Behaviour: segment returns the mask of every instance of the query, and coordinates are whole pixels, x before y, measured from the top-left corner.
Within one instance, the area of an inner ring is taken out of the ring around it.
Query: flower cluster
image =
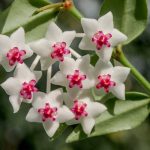
[[[20,28],[9,37],[4,35],[0,35],[0,63],[8,73],[14,69],[14,77],[11,77],[1,84],[1,86],[9,96],[9,100],[13,107],[14,113],[18,112],[22,102],[31,103],[32,107],[29,111],[25,119],[30,122],[35,122],[42,123],[47,134],[51,137],[53,136],[59,127],[60,123],[65,123],[68,125],[77,124],[81,123],[83,130],[86,134],[90,134],[95,124],[95,119],[98,117],[107,109],[105,105],[95,101],[94,100],[91,90],[93,89],[97,95],[105,95],[110,92],[118,98],[124,100],[125,98],[125,87],[124,83],[130,71],[129,68],[118,66],[113,66],[110,60],[112,53],[114,47],[123,42],[128,38],[122,33],[113,27],[113,17],[111,12],[99,18],[98,21],[94,19],[82,18],[81,22],[84,32],[83,37],[78,47],[83,50],[94,50],[99,57],[99,59],[95,66],[91,65],[90,55],[81,56],[74,51],[70,46],[77,34],[75,31],[69,31],[63,32],[54,22],[50,22],[44,38],[25,44],[25,33],[23,28]],[[48,89],[47,93],[40,92],[36,84],[41,77],[43,70],[48,70],[48,80],[47,86],[50,86],[50,84],[59,85],[57,89],[50,91]],[[34,71],[35,66],[28,68],[23,59],[30,57],[34,53],[37,54],[41,65],[41,71]],[[59,71],[51,78],[51,67],[55,62],[59,62]],[[65,93],[60,87],[61,86],[67,88]]]

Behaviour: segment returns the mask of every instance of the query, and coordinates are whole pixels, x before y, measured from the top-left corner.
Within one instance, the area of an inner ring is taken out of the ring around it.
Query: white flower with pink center
[[[110,92],[116,96],[118,98],[124,100],[125,98],[125,87],[124,83],[130,71],[130,68],[119,66],[112,67],[114,66],[109,62],[104,62],[100,60],[96,63],[95,68],[95,73],[94,71],[95,76],[95,88],[96,94],[101,95],[106,94]]]
[[[68,92],[71,96],[72,97],[77,97],[83,91],[87,89],[89,89],[94,86],[93,71],[94,68],[90,65],[90,57],[91,56],[87,55],[75,60],[72,58],[67,58],[61,63],[60,64],[59,69],[60,67],[60,71],[58,72],[52,77],[51,82],[56,85],[58,85],[65,86]]]
[[[4,68],[7,72],[9,72],[13,70],[18,63],[21,64],[23,63],[23,60],[27,58],[32,56],[33,52],[28,45],[25,44],[25,33],[23,28],[22,27],[17,30],[9,37],[5,35],[0,35],[0,63]]]
[[[1,84],[1,86],[6,92],[10,97],[9,96],[9,100],[12,105],[15,114],[19,109],[22,102],[30,103],[32,102],[33,94],[37,92],[38,90],[36,86],[36,84],[40,78],[42,74],[42,72],[40,71],[34,71],[34,73],[30,71],[30,69],[23,63],[24,64],[19,64],[17,65],[14,73],[14,77],[11,77],[6,80],[6,81]]]
[[[95,119],[101,115],[107,108],[102,104],[97,102],[94,102],[90,97],[86,96],[79,97],[74,99],[67,94],[64,94],[64,99],[65,103],[70,109],[73,113],[75,118],[67,122],[68,125],[79,124],[81,124],[82,127],[84,132],[88,135],[90,134],[95,124]]]
[[[69,120],[73,119],[74,116],[71,110],[63,104],[62,90],[60,89],[56,89],[58,90],[51,91],[51,92],[47,94],[40,92],[34,94],[33,103],[32,102],[33,108],[30,109],[26,117],[26,120],[30,122],[39,122],[43,124],[45,130],[48,135],[48,136],[52,137],[55,133],[59,127],[60,123],[64,123]]]
[[[82,17],[81,22],[85,35],[81,41],[79,45],[79,48],[83,50],[92,50],[96,51],[97,55],[103,59],[103,61],[109,61],[111,57],[113,49],[113,47],[117,46],[117,45],[122,43],[127,40],[127,39],[126,35],[125,35],[116,29],[114,27],[113,20],[113,16],[111,12],[110,12],[105,15],[99,18],[98,21],[94,19],[83,18]]]
[[[75,37],[76,33],[75,31],[68,31],[62,32],[62,31],[54,22],[50,22],[47,33],[46,34],[45,38],[39,40],[34,42],[30,43],[30,45],[33,51],[41,57],[40,62],[41,60],[41,66],[42,70],[47,70],[49,66],[53,64],[54,62],[58,61],[63,62],[65,57],[69,56],[69,57],[71,56],[70,51],[70,46],[72,42]]]

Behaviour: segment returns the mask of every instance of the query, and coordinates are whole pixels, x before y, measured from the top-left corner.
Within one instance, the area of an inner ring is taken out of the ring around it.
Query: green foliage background
[[[150,117],[140,126],[134,129],[129,131],[125,131],[98,137],[93,138],[78,142],[70,144],[65,144],[65,139],[72,129],[72,127],[55,141],[50,141],[41,125],[32,123],[25,122],[25,117],[28,111],[29,107],[24,104],[21,106],[21,110],[17,114],[13,114],[11,106],[8,100],[8,97],[0,87],[0,150],[31,150],[29,149],[36,150],[71,150],[117,150],[150,150]],[[143,75],[150,81],[150,69],[148,69],[150,65],[150,25],[148,25],[146,31],[131,44],[125,47],[125,52],[130,61],[134,64]],[[76,5],[82,12],[85,16],[97,18],[99,15],[99,8],[102,1],[100,0],[86,0],[86,4],[84,0],[75,0]],[[74,20],[69,16],[65,13],[60,14],[57,22],[63,29],[76,29],[78,32],[81,31],[81,27],[78,21]],[[141,92],[142,90],[135,80],[130,77],[127,82],[127,90],[131,90],[133,89]],[[0,68],[0,82],[4,81],[7,77],[12,74],[6,74],[3,68]],[[10,5],[10,0],[0,0],[0,9],[2,10]],[[45,81],[43,77],[38,86],[43,92],[45,88]],[[78,44],[79,40],[75,40],[74,46]],[[26,62],[30,65],[31,60]],[[63,26],[62,27],[61,22],[64,22]],[[67,20],[64,20],[64,15]]]

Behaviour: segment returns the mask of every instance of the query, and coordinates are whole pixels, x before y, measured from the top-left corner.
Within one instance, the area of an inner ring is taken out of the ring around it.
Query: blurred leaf
[[[102,6],[101,10],[100,15],[103,15],[110,11],[113,13],[115,26],[118,29],[128,36],[128,39],[126,43],[124,44],[127,44],[133,40],[143,32],[146,26],[147,22],[148,15],[147,2],[146,0],[105,0]]]
[[[128,99],[129,100],[122,101],[124,100],[118,100],[113,98],[107,101],[106,104],[108,110],[101,115],[101,116],[96,119],[96,124],[94,129],[91,134],[91,135],[88,136],[83,133],[81,126],[77,126],[74,130],[68,137],[66,141],[68,143],[84,139],[89,137],[93,137],[111,133],[119,131],[131,129],[139,125],[145,120],[149,113],[148,106],[149,102],[150,104],[150,99],[137,99],[145,96],[141,94],[138,94],[138,92],[136,97],[136,93],[127,95]]]
[[[35,11],[38,8],[50,3],[43,0],[32,0],[34,1],[28,0],[15,0],[12,4],[10,8],[4,12],[1,16],[0,21],[2,20],[4,23],[1,29],[2,34],[8,34],[12,32],[18,28],[18,27],[22,26],[24,27],[26,31],[30,31],[39,25],[43,24],[44,23],[57,16],[58,12],[58,10],[54,9],[49,9],[51,10],[44,11],[36,15],[32,16]],[[6,17],[3,17],[4,16]]]

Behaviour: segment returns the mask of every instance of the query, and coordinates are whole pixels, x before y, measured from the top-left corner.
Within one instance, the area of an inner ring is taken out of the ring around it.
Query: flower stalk
[[[115,49],[113,57],[123,65],[130,68],[131,70],[131,72],[138,82],[146,89],[150,96],[150,84],[143,76],[129,61],[124,54],[122,50],[122,48],[123,47],[119,46]]]

